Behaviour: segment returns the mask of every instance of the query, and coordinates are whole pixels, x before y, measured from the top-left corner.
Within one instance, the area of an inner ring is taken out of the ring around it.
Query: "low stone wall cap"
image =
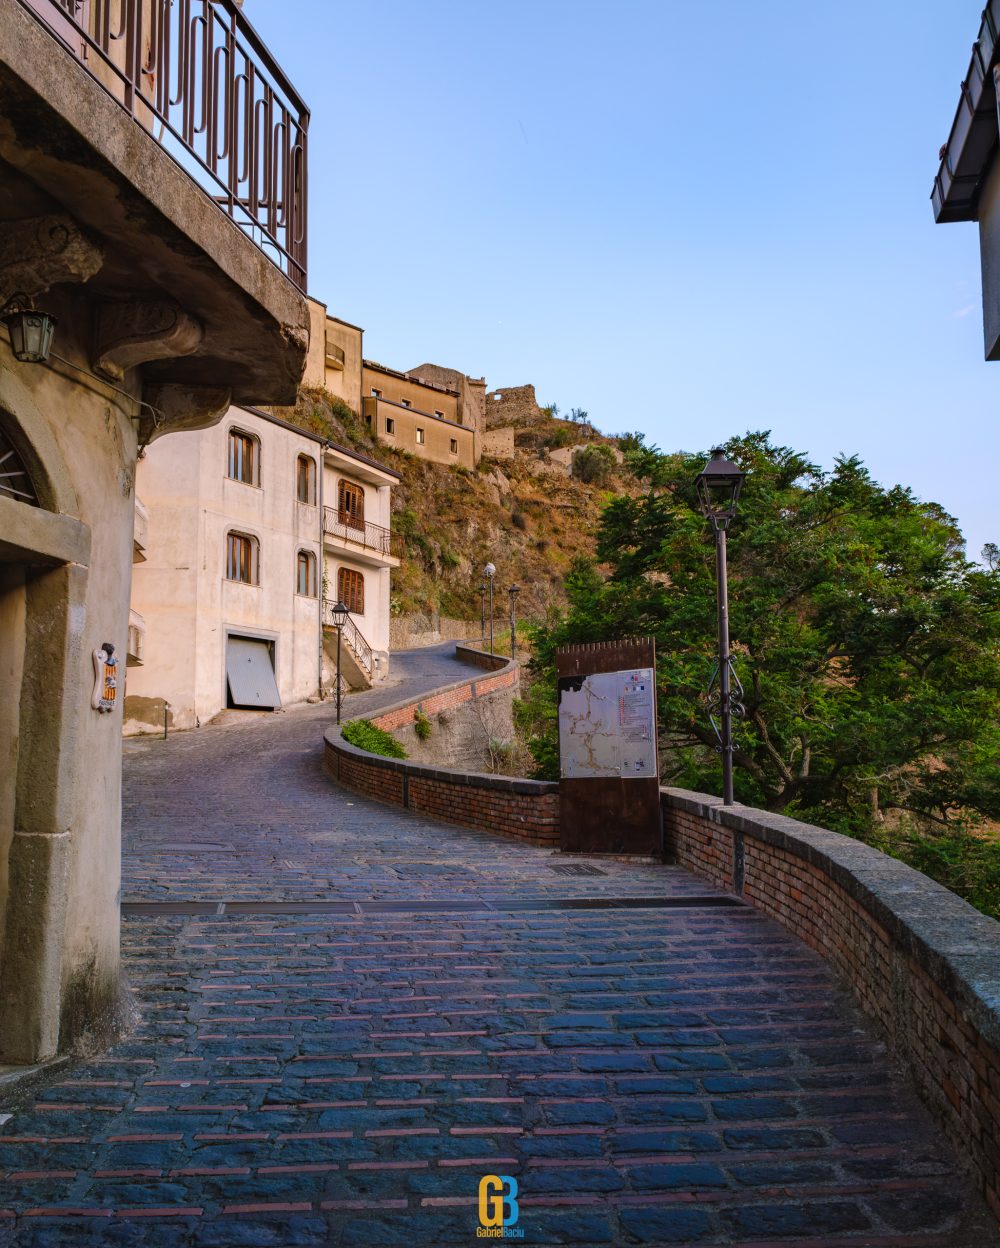
[[[788,816],[737,805],[726,808],[718,797],[667,787],[660,790],[664,803],[783,850],[820,869],[883,926],[898,946],[927,970],[992,1045],[1000,1048],[1000,923],[975,909],[961,897],[904,863],[846,835],[800,822]]]

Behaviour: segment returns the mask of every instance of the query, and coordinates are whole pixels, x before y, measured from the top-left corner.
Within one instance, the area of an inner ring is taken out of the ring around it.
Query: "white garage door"
[[[230,637],[227,644],[227,656],[226,671],[231,700],[234,706],[274,709],[282,706],[276,682],[268,644],[263,641],[244,638]]]

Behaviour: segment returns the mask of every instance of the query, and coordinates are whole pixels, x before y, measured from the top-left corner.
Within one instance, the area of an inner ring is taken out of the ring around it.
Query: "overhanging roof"
[[[948,140],[941,150],[941,164],[935,179],[931,197],[936,221],[941,223],[976,220],[979,195],[983,182],[994,161],[998,146],[998,112],[992,68],[1000,59],[1000,0],[990,0],[983,15],[967,75],[961,86],[961,95]]]

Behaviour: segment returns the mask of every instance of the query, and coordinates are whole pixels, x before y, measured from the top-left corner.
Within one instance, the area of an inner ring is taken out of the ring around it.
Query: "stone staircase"
[[[344,690],[369,690],[374,683],[375,663],[372,648],[352,619],[348,618],[343,629],[340,662],[342,679],[345,683]],[[336,665],[337,651],[337,628],[325,624],[323,629],[324,649],[332,664]]]

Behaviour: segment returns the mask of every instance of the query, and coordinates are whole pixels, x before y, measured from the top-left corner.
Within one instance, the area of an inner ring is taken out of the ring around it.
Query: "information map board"
[[[662,841],[657,754],[654,642],[644,639],[559,648],[556,654],[559,694],[558,722],[560,751],[561,847],[566,850],[648,854],[660,853]]]
[[[655,720],[654,671],[650,667],[618,672],[599,673],[568,680],[560,692],[559,717],[561,776],[567,778],[619,777],[629,779],[657,777]]]

